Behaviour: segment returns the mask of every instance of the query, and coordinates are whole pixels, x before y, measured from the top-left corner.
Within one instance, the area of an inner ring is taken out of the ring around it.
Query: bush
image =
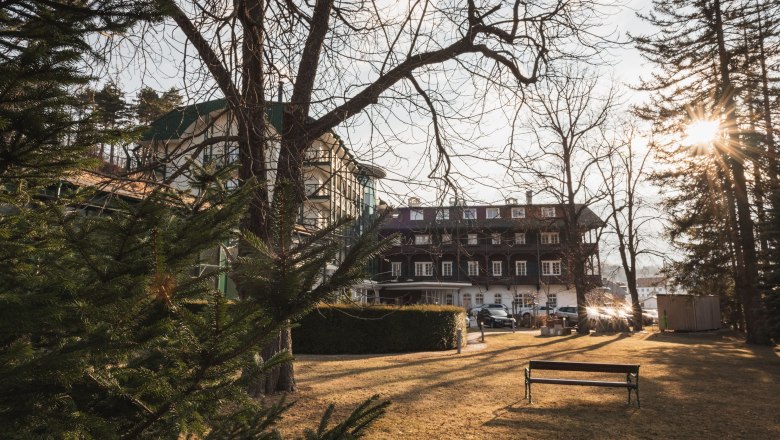
[[[354,305],[321,305],[300,321],[297,327],[293,329],[294,353],[326,354],[358,354],[446,350],[456,348],[457,329],[463,329],[463,345],[465,345],[465,311],[460,307],[427,305],[413,306],[390,306],[382,305],[362,307]]]

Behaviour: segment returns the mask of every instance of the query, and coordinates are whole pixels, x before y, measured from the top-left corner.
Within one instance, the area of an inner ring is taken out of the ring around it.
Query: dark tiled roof
[[[560,228],[564,226],[562,205],[557,204],[535,204],[531,205],[488,205],[466,206],[414,207],[406,207],[396,208],[393,215],[389,216],[380,228],[386,230],[403,230],[428,228],[434,225],[440,228],[451,228],[456,226],[460,228],[515,229],[537,229],[541,227]],[[602,227],[605,223],[590,209],[577,204],[576,209],[580,210],[579,221],[581,225],[590,228]],[[556,207],[556,217],[545,218],[540,215],[542,207]],[[491,219],[486,218],[486,208],[499,208],[501,218]],[[511,218],[511,208],[525,208],[526,218]],[[477,209],[477,219],[463,219],[462,213],[463,209]],[[423,220],[410,220],[410,211],[416,209],[423,209]],[[449,220],[436,219],[436,212],[442,209],[449,210]]]

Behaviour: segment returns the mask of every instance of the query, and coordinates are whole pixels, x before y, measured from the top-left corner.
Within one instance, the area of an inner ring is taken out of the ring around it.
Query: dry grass
[[[446,352],[375,356],[300,356],[296,363],[299,391],[294,398],[298,402],[280,426],[285,434],[299,434],[304,427],[314,427],[327,404],[336,403],[336,417],[342,417],[360,402],[376,393],[393,402],[387,415],[373,426],[368,439],[444,438],[463,439],[582,438],[693,438],[697,439],[734,438],[763,439],[780,438],[780,357],[777,349],[747,346],[731,334],[665,334],[653,333],[588,336],[541,337],[531,332],[488,334],[486,345],[472,346],[461,354]],[[523,369],[530,358],[593,362],[640,363],[641,409],[626,405],[626,390],[534,384],[534,402],[531,406],[524,400]]]

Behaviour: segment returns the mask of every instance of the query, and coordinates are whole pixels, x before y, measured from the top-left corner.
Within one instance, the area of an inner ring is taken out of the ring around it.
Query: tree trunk
[[[743,263],[742,272],[738,278],[741,283],[741,298],[743,303],[747,333],[747,342],[757,344],[767,344],[771,342],[762,325],[761,303],[757,285],[758,273],[753,220],[751,216],[743,159],[745,151],[739,151],[735,153],[725,152],[728,165],[731,172],[737,215],[737,225],[739,233],[739,243],[743,253]],[[726,120],[725,135],[725,148],[729,150],[733,148],[742,150],[741,146],[736,144],[737,138],[732,131],[737,126],[735,114],[736,104],[733,95],[734,91],[730,79],[729,54],[725,46],[721,7],[720,0],[714,0],[715,30],[718,43],[719,66],[721,79],[721,95],[718,101],[723,103],[722,113]]]

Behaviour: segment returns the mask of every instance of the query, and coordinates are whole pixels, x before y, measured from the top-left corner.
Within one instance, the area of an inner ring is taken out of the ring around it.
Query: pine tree
[[[172,88],[164,92],[160,95],[157,91],[150,87],[143,87],[138,93],[136,99],[135,114],[139,122],[144,125],[148,125],[168,112],[182,104],[182,97],[178,89]]]

